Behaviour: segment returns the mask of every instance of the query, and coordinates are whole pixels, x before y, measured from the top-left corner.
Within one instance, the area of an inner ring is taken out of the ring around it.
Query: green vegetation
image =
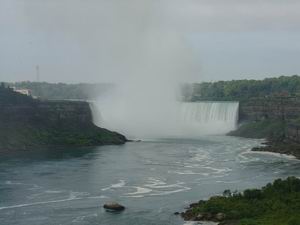
[[[252,121],[247,123],[241,124],[239,128],[236,130],[229,133],[229,135],[242,137],[251,138],[266,138],[271,141],[282,141],[285,137],[286,122],[282,120],[276,120],[264,119],[266,120],[256,121]]]
[[[28,123],[20,123],[18,122],[14,123],[10,122],[8,123],[0,122],[0,149],[4,150],[17,149],[29,149],[37,147],[62,146],[91,146],[113,144],[122,144],[126,141],[125,137],[117,133],[109,131],[105,129],[96,127],[92,124],[89,125],[89,127],[79,127],[77,128],[69,126],[64,126],[64,128],[57,126],[47,127],[36,124]]]
[[[121,144],[125,143],[126,139],[123,135],[95,126],[92,122],[92,118],[90,109],[88,103],[84,102],[62,101],[43,101],[34,99],[29,96],[14,92],[11,88],[5,87],[3,83],[0,87],[0,150],[23,149],[31,149],[35,147],[64,146],[86,146],[112,144]]]
[[[208,100],[236,100],[240,101],[250,99],[248,98],[253,98],[271,96],[300,96],[300,76],[295,75],[293,76],[283,76],[276,78],[269,78],[262,80],[235,80],[229,81],[207,82],[200,83],[192,85],[192,96],[189,97],[191,101]]]
[[[31,82],[27,81],[25,82],[21,82],[11,83],[10,86],[14,86],[21,89],[27,89],[31,90],[32,95],[42,99],[60,100],[73,99],[85,100],[97,97],[99,95],[100,95],[113,87],[112,84],[104,84],[106,83],[98,84],[89,84],[85,83],[73,84],[58,83],[36,82]]]
[[[261,98],[277,96],[300,96],[300,76],[295,75],[293,76],[283,76],[276,78],[267,78],[263,80],[235,80],[229,81],[207,82],[199,83],[188,85],[183,85],[182,87],[184,99],[193,101],[208,100],[236,100],[240,101],[249,99],[250,98]],[[22,82],[10,83],[9,85],[19,88],[23,88],[31,90],[32,94],[42,99],[53,99],[57,100],[68,99],[87,99],[94,98],[113,88],[113,84],[90,84],[86,83],[72,84],[59,83],[33,82],[26,81]]]
[[[300,225],[300,179],[294,177],[290,177],[285,180],[277,179],[272,184],[270,183],[261,189],[250,189],[246,190],[242,193],[232,193],[227,190],[225,196],[218,196],[210,198],[208,201],[200,201],[199,203],[195,204],[182,215],[185,219],[194,218],[201,213],[203,214],[208,213],[213,214],[223,213],[226,215],[225,220],[222,224],[255,225]],[[189,218],[185,217],[189,214]],[[237,221],[234,223],[231,221]]]

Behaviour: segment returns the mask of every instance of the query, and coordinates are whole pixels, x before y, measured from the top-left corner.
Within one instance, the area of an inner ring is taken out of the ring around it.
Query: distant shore
[[[252,151],[257,152],[268,152],[282,154],[286,155],[293,156],[299,160],[300,160],[300,145],[297,143],[289,142],[283,141],[285,142],[272,142],[270,141],[265,143],[265,146],[257,147],[253,148]]]

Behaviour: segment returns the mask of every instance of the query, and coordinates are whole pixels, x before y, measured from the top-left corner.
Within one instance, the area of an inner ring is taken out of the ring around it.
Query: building
[[[15,87],[13,87],[13,89],[14,91],[24,95],[31,96],[31,90],[27,89],[19,89]]]

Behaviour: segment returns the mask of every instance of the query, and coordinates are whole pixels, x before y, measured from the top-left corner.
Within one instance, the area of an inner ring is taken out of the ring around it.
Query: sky
[[[152,66],[161,69],[165,63],[170,67],[174,64],[185,64],[181,72],[183,77],[186,71],[192,72],[194,81],[206,81],[240,79],[259,79],[276,76],[300,74],[300,12],[300,0],[294,0],[144,0],[0,0],[0,81],[6,81],[37,80],[36,71],[36,65],[40,68],[39,81],[72,83],[81,82],[114,82],[124,78],[134,70],[135,65]],[[164,54],[163,63],[155,59],[161,59],[160,54]],[[157,69],[152,71],[158,74],[163,73]],[[148,41],[153,39],[162,41]],[[146,49],[140,46],[147,45]],[[150,72],[146,76],[152,76]],[[169,69],[164,71],[173,71]]]

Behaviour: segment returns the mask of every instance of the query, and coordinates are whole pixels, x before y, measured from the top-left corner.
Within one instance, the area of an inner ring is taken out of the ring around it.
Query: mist
[[[196,59],[192,50],[185,39],[184,34],[170,26],[169,16],[166,10],[169,9],[164,2],[156,1],[138,1],[132,0],[130,4],[110,3],[114,13],[114,22],[111,26],[110,37],[108,43],[104,43],[108,48],[107,63],[113,67],[107,71],[118,75],[115,81],[115,88],[105,95],[100,97],[95,104],[101,114],[94,113],[95,120],[98,125],[123,133],[131,137],[149,137],[168,136],[173,135],[178,132],[177,127],[178,118],[177,115],[180,98],[179,88],[181,83],[200,81],[199,70]]]
[[[94,121],[97,125],[125,134],[128,138],[197,137],[208,134],[223,134],[234,128],[237,105],[232,106],[231,118],[221,118],[227,108],[222,105],[210,104],[196,104],[191,107],[182,103],[180,88],[182,84],[201,81],[199,62],[185,37],[183,30],[175,26],[170,26],[171,11],[165,1],[131,1],[131,5],[110,4],[115,14],[113,18],[119,22],[112,23],[111,30],[107,35],[111,35],[107,43],[103,43],[107,48],[107,64],[113,67],[107,70],[111,72],[113,76],[117,78],[113,89],[100,97],[92,105]]]

